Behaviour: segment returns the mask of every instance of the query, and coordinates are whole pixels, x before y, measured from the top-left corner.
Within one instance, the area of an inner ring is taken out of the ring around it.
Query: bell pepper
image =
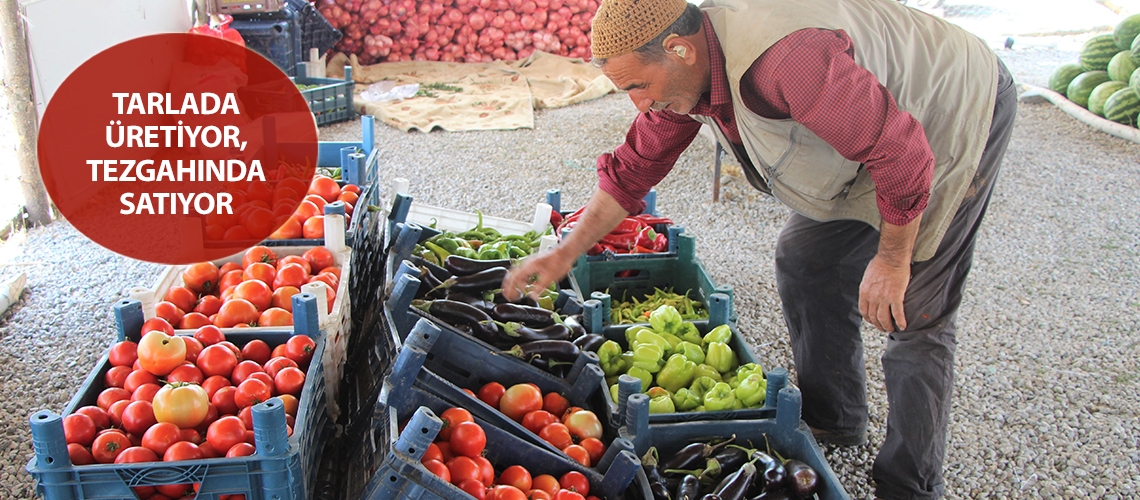
[[[654,344],[660,348],[663,356],[671,354],[672,350],[672,346],[665,338],[651,330],[643,328],[637,331],[635,335],[634,340],[630,342],[630,348],[636,350],[637,347],[647,344]]]
[[[734,380],[738,383],[747,377],[753,374],[759,375],[762,379],[767,378],[761,366],[755,363],[746,363],[748,364],[740,365],[736,370]],[[734,389],[737,386],[733,385]]]
[[[687,341],[683,341],[674,348],[674,352],[683,355],[695,363],[700,364],[704,362],[705,358],[705,354],[699,345]]]
[[[683,319],[677,308],[667,304],[659,307],[650,314],[649,322],[653,330],[662,332],[675,334],[679,333],[683,323]]]
[[[615,383],[610,385],[609,390],[610,395],[611,399],[615,404],[619,404],[618,398],[619,400],[619,385]]]
[[[708,365],[709,364],[699,363],[694,371],[694,378],[705,377],[711,378],[716,382],[722,381],[722,376],[716,369]]]
[[[623,353],[621,346],[616,342],[611,340],[607,340],[600,346],[596,352],[599,358],[599,365],[606,376],[616,376],[625,372],[629,367],[622,355]]]
[[[703,405],[703,398],[706,392],[712,389],[718,382],[708,377],[699,377],[694,379],[689,389],[696,397],[701,398]]]
[[[673,354],[668,360],[665,365],[657,375],[656,381],[659,386],[671,392],[675,392],[680,389],[689,385],[692,381],[694,372],[696,367],[695,363],[682,354]]]
[[[644,226],[637,234],[635,240],[635,245],[647,248],[655,252],[660,252],[665,250],[668,246],[667,237],[663,234],[657,233],[651,226]]]
[[[706,347],[706,356],[705,363],[712,367],[722,374],[734,369],[737,367],[738,362],[735,354],[728,345],[720,342],[711,342]]]
[[[491,246],[482,246],[478,252],[478,260],[500,260],[508,257],[498,250],[495,249]]]
[[[631,348],[633,348],[636,337],[639,332],[643,330],[647,330],[652,332],[652,329],[643,325],[635,325],[627,328],[624,334],[627,344]]]
[[[767,384],[766,380],[757,374],[753,373],[740,380],[738,386],[733,391],[738,400],[746,407],[756,406],[764,401],[766,396]]]
[[[718,382],[710,389],[704,393],[702,400],[706,411],[722,411],[732,409],[736,398],[730,386],[726,383],[722,382]]]
[[[676,411],[689,411],[694,409],[701,405],[702,399],[695,393],[688,388],[683,387],[676,391],[672,397]]]
[[[649,343],[640,343],[632,352],[633,354],[631,358],[632,366],[643,369],[650,373],[655,373],[659,372],[664,364],[664,352],[660,345]]]
[[[709,343],[718,342],[728,344],[732,337],[732,333],[728,325],[720,325],[708,332],[703,338],[703,345],[707,346]]]
[[[641,392],[645,392],[649,389],[653,382],[653,374],[642,368],[635,366],[628,369],[627,374],[641,380]]]
[[[683,340],[700,346],[704,345],[703,339],[699,332],[699,331],[695,324],[688,322],[683,322],[680,331],[677,335]]]
[[[669,345],[669,352],[673,353],[677,352],[677,346],[683,342],[684,342],[681,338],[673,334],[669,333],[658,332],[654,332],[659,336],[666,340]]]
[[[652,387],[645,393],[650,397],[649,410],[649,414],[672,413],[676,411],[672,396],[669,391],[661,387]]]

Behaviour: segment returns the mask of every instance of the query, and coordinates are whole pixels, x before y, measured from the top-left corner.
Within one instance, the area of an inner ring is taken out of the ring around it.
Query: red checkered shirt
[[[909,113],[898,110],[893,97],[871,72],[854,63],[852,39],[842,30],[804,29],[784,37],[761,55],[741,79],[740,92],[746,107],[752,112],[771,119],[794,119],[833,146],[844,157],[864,164],[874,181],[879,211],[885,221],[899,226],[909,223],[925,209],[929,197],[934,159],[922,127]],[[701,124],[690,117],[665,110],[638,114],[622,145],[598,158],[599,188],[613,196],[629,213],[640,213],[644,208],[643,198],[673,167],[676,161],[698,133]],[[710,53],[711,91],[701,96],[691,113],[712,117],[730,141],[741,146],[726,70],[724,54],[707,17],[704,22]]]

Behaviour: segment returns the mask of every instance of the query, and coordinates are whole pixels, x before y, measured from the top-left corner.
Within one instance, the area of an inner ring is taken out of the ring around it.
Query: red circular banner
[[[304,197],[315,170],[318,151],[316,123],[303,96],[291,80],[268,59],[237,44],[219,38],[187,34],[162,34],[133,39],[102,51],[75,70],[54,93],[42,117],[37,147],[41,174],[49,194],[61,213],[84,235],[112,251],[139,260],[168,264],[185,264],[216,259],[238,253],[262,241],[290,217]]]

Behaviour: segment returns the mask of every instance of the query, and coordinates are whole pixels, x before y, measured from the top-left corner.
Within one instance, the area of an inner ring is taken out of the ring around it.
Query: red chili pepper
[[[670,219],[665,217],[655,216],[651,214],[640,214],[632,217],[635,218],[647,225],[653,226],[654,225],[661,224],[672,225],[673,221]]]
[[[615,253],[629,253],[631,249],[637,245],[638,236],[642,233],[636,232],[618,234],[612,233],[608,234],[601,239],[601,244],[613,247]]]
[[[646,226],[639,220],[631,217],[627,217],[613,229],[610,234],[636,233]]]
[[[563,220],[563,216],[557,211],[552,210],[550,216],[550,223],[552,227],[558,228]]]

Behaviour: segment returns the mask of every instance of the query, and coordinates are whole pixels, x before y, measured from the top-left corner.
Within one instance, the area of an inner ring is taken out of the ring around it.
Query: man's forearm
[[[603,190],[597,189],[592,196],[578,222],[558,247],[558,251],[570,257],[575,258],[587,252],[593,245],[617,226],[628,214],[614,198]]]
[[[906,225],[901,226],[882,221],[878,256],[883,262],[894,266],[909,266],[913,260],[914,246],[922,217],[921,214]]]

